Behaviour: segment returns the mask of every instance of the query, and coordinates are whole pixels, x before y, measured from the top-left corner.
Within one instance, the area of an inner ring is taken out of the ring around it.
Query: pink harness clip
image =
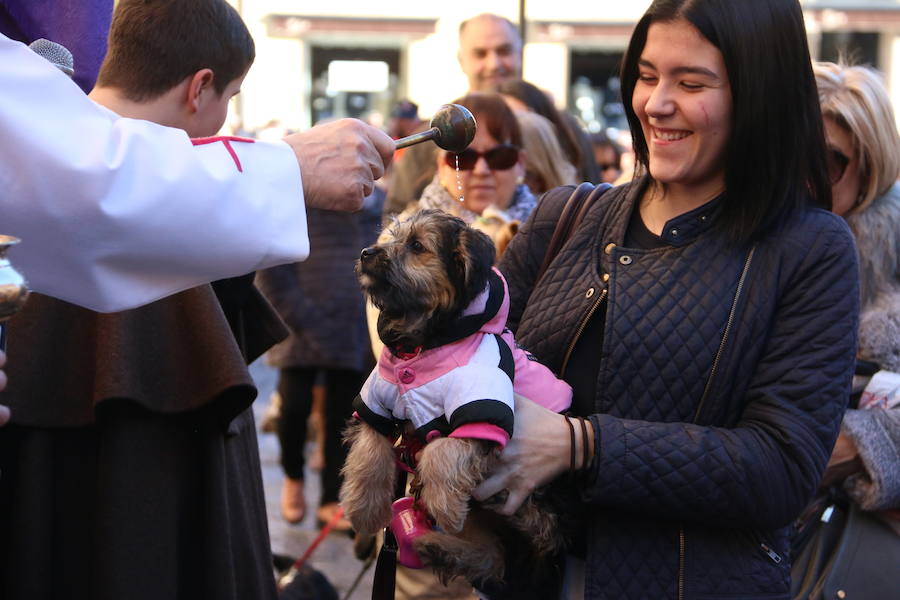
[[[415,500],[411,497],[404,497],[394,502],[392,506],[392,518],[390,522],[390,527],[397,541],[398,549],[397,559],[400,564],[409,568],[418,569],[425,567],[413,547],[414,540],[432,529],[425,513],[419,510],[414,506]]]

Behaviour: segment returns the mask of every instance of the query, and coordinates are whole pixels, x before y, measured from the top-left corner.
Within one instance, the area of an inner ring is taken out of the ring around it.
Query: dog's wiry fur
[[[381,312],[378,327],[380,337],[389,347],[418,348],[453,321],[486,287],[494,257],[494,247],[487,235],[466,226],[461,220],[439,211],[425,209],[404,222],[394,224],[378,245],[364,250],[356,271],[365,293]],[[505,546],[512,538],[520,546],[527,540],[536,559],[560,549],[562,542],[555,515],[542,511],[530,498],[512,518],[505,518],[471,500],[471,493],[493,467],[500,452],[491,441],[447,437],[429,442],[419,454],[417,468],[410,486],[418,505],[426,510],[442,531],[433,531],[415,540],[414,546],[422,560],[445,581],[460,574],[475,583],[502,578],[505,567]],[[396,471],[391,440],[361,421],[351,425],[344,437],[351,445],[343,471],[344,481],[341,491],[341,502],[356,531],[369,535],[388,525]]]
[[[436,210],[424,210],[406,221],[394,224],[389,231],[389,240],[364,251],[372,251],[371,255],[357,265],[357,272],[364,292],[380,312],[378,334],[387,346],[421,346],[428,337],[443,328],[467,306],[482,290],[489,275],[494,256],[494,247],[487,236],[466,226],[464,222]]]
[[[344,442],[350,446],[342,471],[344,481],[340,492],[342,505],[348,518],[357,532],[366,535],[372,535],[386,526],[390,519],[396,476],[392,444],[389,439],[359,421],[350,423],[344,433]]]
[[[429,513],[443,530],[453,533],[461,532],[468,511],[468,502],[472,491],[483,479],[495,461],[496,453],[492,445],[480,440],[449,438],[441,438],[430,443],[418,462],[417,473],[412,485],[412,492],[428,509]]]

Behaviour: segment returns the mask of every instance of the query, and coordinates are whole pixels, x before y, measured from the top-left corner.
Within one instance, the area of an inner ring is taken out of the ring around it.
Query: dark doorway
[[[573,50],[570,56],[570,79],[569,110],[579,118],[590,131],[598,131],[610,128],[627,129],[627,123],[621,101],[619,67],[622,57],[622,52]]]
[[[852,64],[868,65],[879,69],[879,33],[843,31],[841,32],[824,32],[821,37],[820,54],[819,60],[824,61],[837,62],[841,59]]]

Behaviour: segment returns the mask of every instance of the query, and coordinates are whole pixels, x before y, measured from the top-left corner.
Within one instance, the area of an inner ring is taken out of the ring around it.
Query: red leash
[[[306,562],[344,514],[343,507],[339,507],[329,521],[325,524],[320,532],[303,554],[296,560],[285,575],[279,579],[278,586],[278,590],[280,591],[292,582]]]

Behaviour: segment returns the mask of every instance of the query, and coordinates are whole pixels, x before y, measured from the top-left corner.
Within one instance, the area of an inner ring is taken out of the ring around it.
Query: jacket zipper
[[[684,582],[685,560],[685,534],[683,525],[680,525],[679,530],[679,562],[678,585],[678,600],[684,600]]]
[[[776,564],[782,563],[782,558],[779,554],[766,544],[761,542],[759,546],[764,553]]]
[[[608,288],[602,290],[600,295],[593,305],[588,313],[579,326],[565,354],[560,373],[560,379],[564,376],[567,365],[578,339],[583,332],[594,313],[608,294]]]
[[[729,336],[732,325],[736,314],[736,310],[755,250],[755,245],[747,255],[730,311],[725,330],[714,360],[710,374],[702,396],[694,416],[693,422],[697,421],[701,413],[702,408],[711,390],[713,381],[718,369],[719,362]]]
[[[703,406],[710,392],[714,378],[717,372],[720,359],[726,345],[735,316],[737,307],[755,250],[755,245],[749,252],[746,258],[731,307],[723,336],[713,362],[710,374],[702,396],[694,415],[693,423],[698,420]],[[683,600],[684,596],[685,544],[685,536],[683,524],[679,527],[679,563],[678,586],[678,600]],[[774,562],[778,563],[782,560],[779,555],[766,545],[761,543],[760,547]]]

